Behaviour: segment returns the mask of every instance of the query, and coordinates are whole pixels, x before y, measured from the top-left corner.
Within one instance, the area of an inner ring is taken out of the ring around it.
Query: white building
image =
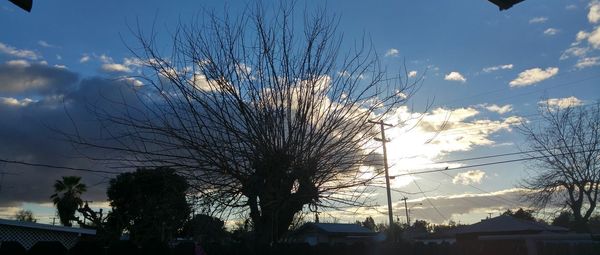
[[[0,242],[9,241],[14,241],[20,243],[24,248],[29,249],[36,243],[39,241],[57,241],[63,244],[68,249],[72,248],[82,237],[96,236],[96,230],[59,226],[44,224],[28,222],[0,219]]]

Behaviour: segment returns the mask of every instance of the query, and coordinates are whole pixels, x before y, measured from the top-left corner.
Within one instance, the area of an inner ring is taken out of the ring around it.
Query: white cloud
[[[590,34],[588,32],[584,31],[579,31],[576,35],[576,41],[580,41],[584,40],[588,38]]]
[[[530,25],[531,24],[538,23],[544,23],[549,19],[546,17],[535,17],[529,20]]]
[[[342,71],[337,73],[339,74],[337,75],[344,77],[350,77],[360,79],[364,79],[365,77],[365,75],[363,74],[358,74],[352,75],[352,73],[347,71]],[[245,70],[249,73],[252,70],[249,67]]]
[[[121,78],[120,80],[125,82],[136,87],[139,87],[144,86],[144,83],[141,81],[132,77],[123,77],[125,78]]]
[[[488,67],[483,68],[483,70],[482,71],[487,73],[499,70],[511,69],[513,68],[513,64],[506,64],[504,65],[500,65]]]
[[[564,8],[567,10],[576,10],[577,8],[577,6],[573,4],[569,4],[571,5],[568,5]]]
[[[453,81],[466,82],[466,79],[461,73],[454,71],[445,75],[444,80]]]
[[[11,61],[7,61],[6,63],[8,66],[15,67],[23,68],[31,66],[31,65],[28,61],[24,60],[9,60]]]
[[[67,69],[69,68],[65,65],[55,64],[54,67],[62,69]]]
[[[542,81],[550,78],[554,76],[559,72],[559,68],[555,67],[549,67],[544,70],[540,68],[535,68],[526,70],[520,73],[517,78],[513,80],[509,83],[510,87],[519,87],[528,86]]]
[[[408,77],[412,77],[410,78],[415,77],[417,76],[417,71],[413,71],[415,70],[411,71],[408,73]]]
[[[38,41],[38,45],[39,45],[46,48],[56,48],[57,46],[51,44],[43,40],[39,40],[41,41]]]
[[[103,54],[97,57],[102,63],[101,70],[108,72],[120,72],[129,73],[147,64],[143,60],[136,58],[124,58],[122,63],[118,63],[114,61],[112,57]],[[86,61],[88,60],[90,59],[86,59]]]
[[[89,61],[91,59],[89,55],[86,54],[82,55],[82,56],[79,61],[81,63],[85,63]]]
[[[600,49],[600,26],[598,26],[595,30],[591,32],[587,39],[589,44],[596,49]]]
[[[590,50],[590,48],[586,47],[582,47],[574,46],[576,47],[571,47],[564,51],[561,55],[560,60],[565,60],[571,57],[581,57],[586,55]]]
[[[600,22],[600,1],[594,0],[588,5],[589,11],[587,17],[589,22],[593,27],[590,32],[581,29],[575,36],[575,41],[571,43],[571,47],[565,50],[560,56],[560,60],[564,60],[575,56],[577,60],[574,67],[579,69],[597,65],[598,60],[593,56],[589,56],[593,53],[597,53],[600,48],[600,26],[594,25]]]
[[[4,104],[5,105],[17,107],[20,106],[26,106],[34,102],[36,102],[35,101],[29,98],[25,98],[21,100],[15,98],[9,97],[0,97],[0,103]]]
[[[388,49],[384,56],[389,57],[394,57],[399,55],[399,50],[394,48],[390,48],[389,51]]]
[[[124,58],[123,65],[127,66],[131,66],[140,67],[145,65],[144,61],[138,58]]]
[[[101,66],[102,70],[109,72],[131,72],[131,69],[128,67],[122,64],[114,63],[106,63]]]
[[[2,53],[10,55],[15,57],[24,58],[32,60],[36,60],[41,57],[34,52],[35,51],[28,50],[18,49],[0,42],[0,53]]]
[[[565,98],[552,98],[545,101],[541,101],[537,103],[541,105],[546,106],[555,107],[561,109],[574,106],[578,106],[583,104],[583,101],[573,96]]]
[[[546,29],[543,33],[548,36],[552,36],[558,34],[559,30],[555,28],[550,28]]]
[[[457,167],[463,165],[459,163],[437,163],[451,152],[469,151],[479,146],[491,146],[495,144],[491,137],[494,133],[502,131],[510,131],[512,126],[520,124],[522,119],[515,116],[511,116],[498,120],[475,118],[481,113],[474,107],[451,109],[438,108],[425,113],[418,113],[412,112],[406,107],[401,107],[385,118],[392,124],[401,123],[405,124],[386,130],[386,136],[392,140],[388,145],[388,159],[391,166],[399,166],[390,168],[390,175],[402,174],[408,171],[430,169],[438,169],[448,167]],[[406,179],[393,182],[395,186],[406,183]]]
[[[460,219],[462,223],[478,222],[490,212],[501,213],[508,209],[525,208],[529,208],[527,202],[521,199],[527,192],[527,190],[514,188],[482,193],[469,193],[454,195],[430,196],[429,199],[443,215],[449,218]],[[440,223],[440,219],[427,217],[429,215],[437,215],[435,209],[429,206],[424,206],[420,207],[416,207],[412,209],[413,213],[420,215],[424,215],[426,220]],[[421,198],[408,201],[414,203],[422,203],[427,205],[425,198]],[[403,204],[398,203],[398,209],[403,208]]]
[[[101,54],[98,58],[102,63],[114,63],[113,59],[105,54]]]
[[[503,106],[499,106],[495,104],[490,105],[484,104],[483,107],[489,111],[498,113],[499,114],[504,114],[509,112],[512,111],[513,107],[512,105],[508,104]]]
[[[598,23],[600,20],[600,2],[598,1],[592,1],[589,6],[589,11],[587,17],[589,22],[592,23]]]
[[[575,66],[577,68],[581,69],[594,66],[600,65],[600,57],[585,57],[587,58],[582,58],[578,60]]]
[[[484,172],[480,170],[470,170],[466,172],[459,173],[455,175],[452,181],[455,184],[469,185],[475,183],[481,183],[481,181],[485,176],[485,172]]]

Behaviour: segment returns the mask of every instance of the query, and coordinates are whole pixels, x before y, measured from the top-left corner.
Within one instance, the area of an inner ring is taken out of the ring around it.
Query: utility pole
[[[55,224],[56,217],[52,217],[52,225],[56,225]]]
[[[384,166],[386,182],[387,199],[388,205],[388,211],[389,223],[390,227],[391,227],[393,223],[393,219],[391,194],[389,177],[388,168],[387,158],[386,143],[387,142],[385,135],[385,126],[392,127],[394,126],[383,122],[383,120],[378,121],[374,121],[370,120],[367,122],[380,125],[381,139],[376,139],[378,138],[374,139],[382,142],[383,147]]]
[[[410,226],[410,218],[407,205],[407,200],[408,198],[406,197],[402,197],[404,198],[400,199],[404,201],[405,209],[406,216],[407,226]]]

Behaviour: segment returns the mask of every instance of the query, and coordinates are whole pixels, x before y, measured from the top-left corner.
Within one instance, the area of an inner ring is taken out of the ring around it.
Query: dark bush
[[[5,255],[22,255],[26,254],[26,249],[19,243],[15,241],[4,241],[0,243],[0,254]]]
[[[104,247],[100,242],[94,241],[80,241],[76,244],[70,249],[68,254],[71,255],[102,255],[106,254],[104,251]]]
[[[66,255],[68,250],[66,249],[62,243],[55,241],[39,241],[26,253],[29,255]]]
[[[149,255],[169,255],[170,251],[170,249],[167,244],[164,243],[159,241],[154,241],[156,242],[149,242],[142,246],[141,252],[143,252],[140,254]]]
[[[113,255],[141,255],[141,254],[138,247],[130,241],[116,241],[118,242],[111,243],[108,249],[108,254]]]
[[[194,243],[190,241],[191,242],[181,242],[179,243],[171,249],[171,255],[193,255],[195,251],[195,245]]]

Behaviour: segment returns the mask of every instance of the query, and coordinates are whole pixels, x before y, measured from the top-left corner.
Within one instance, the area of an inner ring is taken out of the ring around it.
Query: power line
[[[445,222],[446,218],[439,210],[431,201],[424,191],[422,189],[418,183],[417,182],[415,178],[411,178],[413,179],[413,183],[416,185],[420,192],[427,201],[434,209],[441,218],[443,222],[444,220]]]
[[[514,155],[525,154],[534,152],[538,152],[550,150],[554,150],[566,148],[569,148],[569,146],[559,146],[561,147],[556,147],[545,149],[541,149],[524,151],[508,153],[498,154],[494,154],[483,156],[476,157],[466,158],[451,160],[437,162],[433,163],[435,164],[454,163],[455,162],[467,161],[483,159],[508,156]],[[582,144],[581,146],[593,145],[593,143],[589,143],[591,144]]]
[[[118,172],[102,170],[97,170],[82,168],[71,167],[65,166],[59,166],[47,164],[37,163],[31,163],[29,162],[12,160],[0,159],[0,163],[1,162],[9,164],[13,164],[29,166],[38,167],[43,167],[57,169],[61,169],[75,171],[86,172],[95,173],[116,174],[120,174],[123,172]]]
[[[468,183],[468,187],[469,186],[479,191],[489,195],[493,195],[491,192],[484,190],[476,186],[471,183]],[[515,202],[500,196],[496,196],[500,199],[514,206],[520,206],[519,204]],[[439,172],[451,178],[453,178],[454,177],[445,172]],[[499,201],[490,197],[484,197],[486,198],[493,201],[498,202],[500,202]]]
[[[543,156],[527,157],[525,158],[508,160],[491,162],[479,164],[470,165],[451,168],[445,167],[447,168],[442,169],[426,170],[422,171],[412,172],[390,176],[391,177],[399,177],[412,175],[419,174],[433,173],[438,172],[443,172],[464,169],[478,167],[492,165],[508,163],[538,159],[550,157],[550,156]],[[587,152],[598,151],[598,149],[593,149],[595,150],[591,150],[574,152],[572,153],[582,153]],[[566,155],[571,153],[562,153],[557,155]]]

